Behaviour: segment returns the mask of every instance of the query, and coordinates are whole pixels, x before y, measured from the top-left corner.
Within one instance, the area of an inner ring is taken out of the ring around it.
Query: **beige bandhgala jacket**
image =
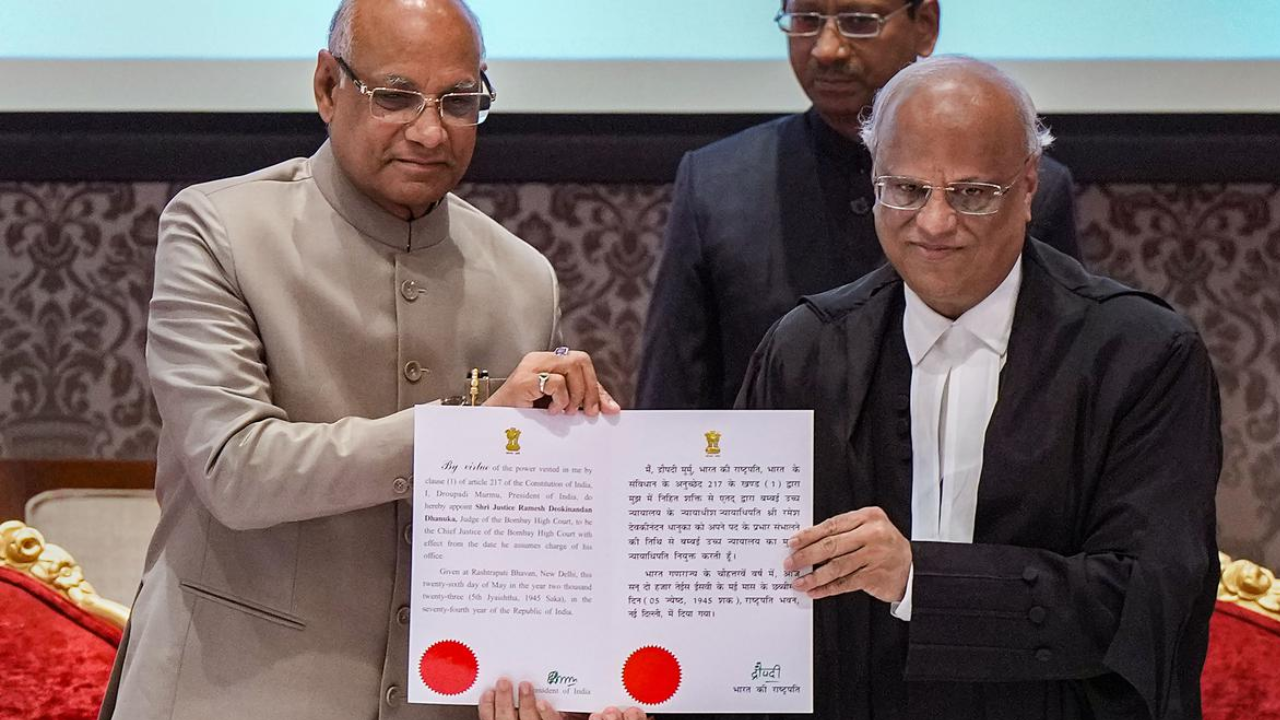
[[[407,705],[406,698],[413,405],[460,393],[471,366],[506,375],[527,351],[548,349],[558,341],[558,285],[546,258],[453,194],[427,215],[407,223],[381,210],[344,178],[327,143],[312,158],[289,161],[246,176],[196,186],[179,193],[162,215],[148,330],[147,363],[162,422],[156,485],[162,514],[102,716],[125,720],[170,719],[475,718],[475,708]]]

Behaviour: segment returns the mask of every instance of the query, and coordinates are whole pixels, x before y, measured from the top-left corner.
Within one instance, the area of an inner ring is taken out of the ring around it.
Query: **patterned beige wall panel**
[[[143,459],[154,453],[158,420],[150,397],[143,360],[146,309],[152,283],[158,214],[172,191],[166,183],[4,184],[0,184],[0,454],[13,457],[99,456]]]
[[[1221,389],[1225,454],[1218,498],[1219,536],[1224,550],[1275,567],[1280,565],[1280,185],[1216,185],[1194,186],[1105,185],[1085,187],[1077,200],[1082,247],[1089,265],[1095,270],[1161,296],[1194,321],[1211,350]]]
[[[562,285],[562,308],[565,343],[592,354],[603,382],[625,407],[633,399],[642,328],[656,272],[658,255],[670,200],[670,186],[546,184],[498,185],[464,185],[459,193],[545,254],[555,266]]]
[[[165,183],[99,184],[0,184],[0,457],[149,457],[154,451],[158,422],[146,383],[143,349],[158,213],[177,188]],[[1151,186],[1085,185],[1079,195],[1080,241],[1090,267],[1164,297],[1194,320],[1211,348],[1222,387],[1226,457],[1218,502],[1223,550],[1279,567],[1280,561],[1280,435],[1280,187],[1272,185]],[[640,338],[671,194],[668,185],[550,184],[466,184],[459,193],[549,256],[561,279],[566,343],[593,353],[603,379],[626,405],[633,395]]]

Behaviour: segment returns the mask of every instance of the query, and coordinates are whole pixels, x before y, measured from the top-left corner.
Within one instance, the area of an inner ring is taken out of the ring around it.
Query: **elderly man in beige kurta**
[[[148,332],[148,368],[163,424],[158,451],[157,493],[163,511],[102,716],[131,720],[169,719],[473,718],[476,708],[406,705],[413,429],[412,406],[459,393],[468,368],[487,368],[512,378],[494,399],[525,406],[546,392],[563,411],[618,409],[596,384],[586,355],[545,353],[558,343],[558,292],[555,274],[544,257],[461,199],[431,189],[453,187],[468,161],[475,128],[451,127],[429,102],[418,119],[400,126],[376,123],[354,83],[340,80],[335,55],[321,52],[316,90],[333,138],[315,153],[252,174],[188,188],[172,201],[162,216]],[[368,33],[382,24],[412,32],[461,35],[461,78],[478,82],[479,40],[465,7],[449,1],[361,0]],[[418,84],[423,95],[442,94],[434,62],[391,68]],[[359,62],[376,68],[379,55],[356,45]],[[383,27],[378,33],[396,51],[396,33]]]

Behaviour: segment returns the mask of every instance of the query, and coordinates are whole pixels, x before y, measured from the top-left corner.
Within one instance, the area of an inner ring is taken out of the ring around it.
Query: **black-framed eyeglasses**
[[[342,57],[334,57],[342,70],[348,74],[361,94],[368,97],[370,113],[374,118],[390,123],[406,124],[415,121],[429,104],[436,105],[442,125],[457,127],[469,127],[484,123],[497,96],[492,84],[486,74],[481,70],[481,92],[450,92],[435,96],[401,88],[381,87],[369,88],[356,74]]]
[[[913,3],[908,3],[886,14],[857,12],[844,12],[833,14],[827,14],[815,12],[788,12],[781,9],[775,17],[775,22],[786,35],[794,37],[813,37],[820,34],[828,21],[835,19],[838,33],[847,38],[874,38],[880,35],[886,23],[895,15],[911,7]]]
[[[919,179],[907,176],[883,175],[875,177],[873,181],[877,203],[891,209],[907,211],[919,211],[927,204],[934,190],[945,190],[948,203],[957,213],[978,216],[995,214],[1000,210],[1003,198],[1018,182],[1023,176],[1029,156],[1018,174],[1006,185],[982,182],[956,182],[941,186],[932,186]]]

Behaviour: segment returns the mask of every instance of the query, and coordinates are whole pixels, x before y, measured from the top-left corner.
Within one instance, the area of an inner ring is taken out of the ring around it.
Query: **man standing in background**
[[[863,110],[871,104],[874,94],[906,65],[933,52],[940,26],[940,0],[784,0],[775,19],[787,37],[792,70],[813,105],[807,112],[765,123],[686,155],[679,168],[659,272],[647,319],[638,379],[637,408],[729,408],[733,404],[750,355],[767,329],[804,295],[821,292],[854,280],[885,262],[870,216],[874,200],[870,178],[870,156],[858,138]],[[1072,180],[1067,168],[1046,157],[1040,163],[1040,185],[1032,212],[1031,236],[1077,258]]]

